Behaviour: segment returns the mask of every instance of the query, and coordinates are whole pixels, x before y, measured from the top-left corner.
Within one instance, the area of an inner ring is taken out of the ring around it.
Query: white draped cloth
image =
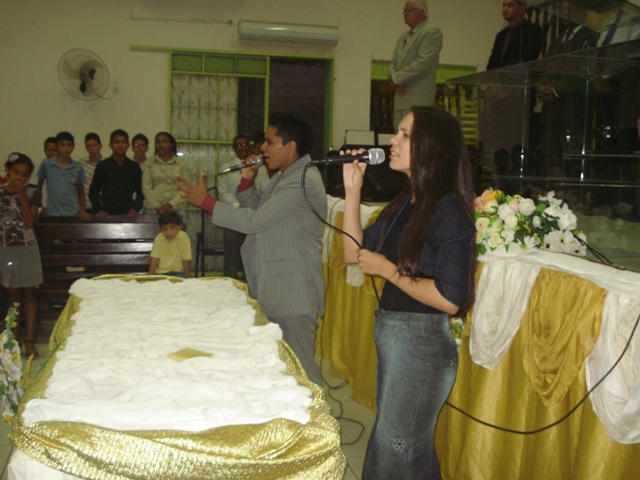
[[[475,363],[489,369],[493,369],[498,366],[506,354],[518,330],[529,301],[531,289],[540,271],[540,266],[527,264],[512,258],[485,256],[481,259],[485,262],[477,287],[469,345],[470,355]]]
[[[327,220],[331,225],[335,225],[335,221],[337,214],[344,211],[344,200],[336,197],[327,196]],[[348,264],[346,270],[346,283],[352,286],[358,287],[364,284],[364,274],[357,264]],[[333,229],[326,225],[323,240],[323,262],[328,263],[331,250],[331,243],[333,236]],[[372,215],[378,211],[381,207],[375,205],[371,206],[367,205],[360,205],[360,221],[363,228],[367,225]]]
[[[255,311],[247,301],[246,294],[229,280],[204,281],[193,279],[172,283],[167,280],[144,282],[113,280],[83,280],[72,285],[71,293],[83,299],[78,310],[73,316],[74,326],[64,348],[56,353],[57,358],[43,398],[31,400],[26,406],[23,417],[26,425],[42,421],[82,422],[116,430],[172,430],[197,431],[228,425],[259,424],[280,417],[304,424],[309,421],[310,391],[285,372],[285,365],[279,356],[278,340],[282,338],[280,327],[272,323],[262,326],[254,326]],[[198,356],[180,362],[167,356],[186,348],[214,354],[210,357]]]
[[[593,408],[611,440],[622,443],[640,443],[640,330],[631,337],[633,328],[640,314],[640,273],[617,269],[574,256],[537,250],[533,250],[517,256],[483,255],[478,259],[485,262],[476,293],[469,345],[470,353],[474,362],[489,369],[497,367],[502,360],[519,328],[522,317],[527,307],[531,289],[541,268],[547,268],[582,277],[607,290],[607,296],[603,307],[601,333],[591,353],[585,362],[586,388],[590,389],[603,378],[619,358],[628,342],[629,347],[621,361],[590,396]]]
[[[617,366],[595,390],[590,397],[594,410],[605,428],[608,436],[612,441],[623,443],[640,443],[640,332],[636,331],[627,351]],[[601,333],[591,354],[585,362],[586,383],[589,390],[603,377],[619,358],[625,347],[640,313],[640,300],[612,292],[608,292],[603,310]]]

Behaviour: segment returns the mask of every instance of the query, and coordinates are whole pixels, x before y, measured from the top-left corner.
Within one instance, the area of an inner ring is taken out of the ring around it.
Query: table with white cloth
[[[640,313],[640,273],[622,270],[567,255],[535,250],[525,255],[485,256],[479,259],[476,281],[476,302],[463,334],[457,377],[448,402],[482,421],[512,430],[531,432],[559,420],[583,399],[591,387],[607,377],[565,421],[539,433],[525,435],[498,430],[470,418],[448,405],[443,408],[436,429],[436,445],[444,478],[453,480],[502,479],[634,479],[640,476],[640,331],[630,336]],[[332,362],[333,373],[350,381],[354,393],[353,397],[375,411],[375,378],[377,361],[373,339],[374,313],[377,303],[370,279],[360,277],[342,260],[342,241],[339,233],[329,232],[325,235],[327,295],[326,313],[319,329],[317,351]],[[330,200],[330,211],[334,225],[342,225],[343,200]],[[361,221],[365,226],[378,214],[378,208],[364,207]],[[611,373],[606,375],[622,353],[631,336],[629,346],[623,358]]]
[[[339,426],[331,414],[322,389],[308,380],[295,355],[283,341],[280,327],[267,321],[257,302],[248,296],[246,285],[232,279],[180,279],[165,277],[108,276],[74,282],[69,301],[51,335],[49,355],[41,371],[24,394],[12,423],[10,438],[16,448],[8,465],[9,480],[133,479],[276,478],[305,479],[341,479],[347,462],[340,446]]]

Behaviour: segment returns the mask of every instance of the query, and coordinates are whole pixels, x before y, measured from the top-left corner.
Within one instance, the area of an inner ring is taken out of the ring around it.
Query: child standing
[[[91,217],[86,211],[84,188],[85,179],[83,167],[70,157],[75,145],[73,136],[68,132],[61,132],[56,136],[57,150],[57,157],[46,159],[42,162],[38,171],[38,191],[41,192],[46,179],[47,182],[47,214],[51,216],[78,216],[85,221]]]
[[[40,193],[35,187],[27,185],[34,167],[30,158],[20,153],[11,153],[5,165],[8,182],[0,187],[0,243],[0,283],[9,290],[9,306],[19,302],[26,328],[26,354],[37,358],[39,355],[35,345],[36,341],[36,287],[42,283],[42,270],[39,250],[33,228],[36,222],[38,209],[40,205]]]
[[[89,189],[97,164],[102,160],[101,149],[102,147],[101,140],[98,134],[94,132],[90,132],[85,135],[85,147],[88,153],[88,157],[80,159],[79,162],[83,168],[85,177],[84,192],[86,209],[91,210],[92,208],[89,197]]]
[[[151,259],[149,270],[150,275],[158,274],[175,276],[189,279],[190,273],[191,248],[189,236],[181,229],[182,223],[182,217],[177,212],[170,210],[159,215],[159,224],[161,233],[156,236],[151,254]]]
[[[148,137],[141,133],[137,133],[132,139],[132,150],[134,154],[132,159],[142,168],[144,168],[144,165],[147,159],[146,154],[148,150],[148,144],[149,142]]]

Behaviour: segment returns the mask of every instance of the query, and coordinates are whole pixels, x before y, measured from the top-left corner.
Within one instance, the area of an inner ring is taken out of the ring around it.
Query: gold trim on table
[[[309,408],[310,420],[306,425],[284,419],[278,419],[264,424],[223,427],[196,432],[168,430],[160,431],[115,431],[87,424],[66,422],[41,422],[26,427],[21,419],[27,401],[43,397],[47,383],[56,362],[56,351],[63,348],[73,326],[72,314],[78,310],[81,299],[72,295],[55,327],[50,339],[51,355],[44,367],[25,393],[13,421],[9,439],[20,450],[44,465],[90,480],[161,479],[184,480],[201,480],[205,478],[282,479],[342,479],[346,464],[346,459],[340,445],[339,425],[331,415],[323,389],[308,380],[299,362],[287,344],[279,341],[280,358],[286,363],[286,372],[294,376],[299,383],[310,388],[313,398]],[[97,281],[112,279],[144,281],[167,279],[174,282],[183,280],[173,277],[153,276],[106,275],[93,279]],[[235,286],[245,291],[248,301],[256,310],[256,325],[262,325],[268,322],[257,302],[249,297],[247,285],[234,279]],[[220,279],[208,277],[201,281],[217,281]]]

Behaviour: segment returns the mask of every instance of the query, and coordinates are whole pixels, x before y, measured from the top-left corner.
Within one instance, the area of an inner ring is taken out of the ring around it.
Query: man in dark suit
[[[508,66],[537,59],[540,53],[543,37],[540,27],[523,18],[527,3],[523,0],[503,0],[502,7],[502,16],[510,24],[497,34],[494,43],[487,67],[487,70]]]
[[[321,385],[321,373],[314,359],[316,318],[324,313],[324,276],[322,262],[322,239],[324,225],[308,205],[301,188],[304,174],[304,185],[307,199],[321,218],[326,216],[326,194],[320,173],[315,166],[305,169],[311,160],[308,154],[311,140],[310,127],[295,115],[271,115],[262,148],[265,165],[271,170],[278,170],[261,193],[255,187],[256,167],[243,168],[236,196],[240,207],[217,201],[207,194],[203,174],[198,185],[194,186],[181,177],[179,183],[187,202],[199,206],[212,215],[213,224],[247,234],[241,253],[250,294],[260,302],[262,309],[269,320],[280,325],[284,339],[296,354],[311,381]]]
[[[571,26],[567,28],[562,36],[558,37],[552,41],[547,49],[546,57],[550,56],[572,52],[595,47],[598,37],[598,33],[590,28],[583,25],[577,25],[572,28]]]
[[[546,57],[550,56],[572,52],[595,47],[598,39],[598,33],[594,30],[584,25],[586,18],[586,10],[578,7],[567,1],[563,1],[560,5],[558,16],[562,19],[565,29],[564,33],[552,41],[547,48]]]

